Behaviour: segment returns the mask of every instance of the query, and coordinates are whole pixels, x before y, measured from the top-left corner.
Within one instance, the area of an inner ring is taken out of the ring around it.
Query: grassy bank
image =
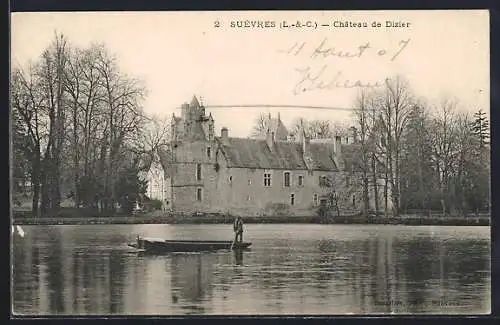
[[[116,215],[112,216],[106,215],[87,215],[68,213],[59,213],[54,215],[32,218],[28,212],[14,212],[14,224],[19,225],[74,225],[97,224],[229,224],[233,222],[234,216],[213,214],[193,215],[170,215],[159,213],[155,213],[132,215]],[[490,225],[490,220],[489,215],[467,216],[447,216],[435,215],[427,216],[409,215],[399,216],[400,217],[370,216],[366,217],[362,216],[350,216],[322,219],[316,216],[250,216],[244,218],[244,222],[248,224],[259,223],[280,223],[309,224],[390,224],[413,225],[482,225],[480,226]]]

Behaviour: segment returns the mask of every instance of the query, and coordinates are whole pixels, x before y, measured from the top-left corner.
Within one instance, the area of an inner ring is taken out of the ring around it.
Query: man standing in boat
[[[237,217],[234,222],[233,224],[233,228],[235,233],[235,238],[233,244],[233,245],[237,243],[242,243],[243,241],[243,222],[241,217]]]

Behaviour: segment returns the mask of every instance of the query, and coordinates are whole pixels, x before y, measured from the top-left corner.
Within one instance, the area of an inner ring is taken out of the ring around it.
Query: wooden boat
[[[152,238],[142,238],[138,237],[135,243],[128,243],[128,246],[138,249],[138,250],[152,253],[171,252],[185,252],[206,251],[210,251],[226,249],[247,249],[252,244],[249,242],[236,243],[232,248],[233,241],[211,241],[189,240],[167,240]]]

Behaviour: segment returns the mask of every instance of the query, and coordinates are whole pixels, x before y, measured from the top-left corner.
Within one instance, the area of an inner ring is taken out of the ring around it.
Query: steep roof
[[[229,167],[253,168],[274,169],[306,170],[308,169],[303,157],[302,143],[280,141],[276,141],[272,151],[269,149],[265,140],[257,139],[233,138],[228,138],[228,145],[221,144],[222,151],[227,159]],[[333,144],[325,143],[310,143],[311,168],[314,170],[333,171],[338,171],[338,168],[333,158]]]
[[[343,161],[345,165],[345,170],[359,171],[362,170],[362,163],[361,146],[355,143],[353,144],[342,144],[341,149],[342,151]]]
[[[198,99],[197,100],[196,96],[193,96],[190,106],[192,107],[196,107],[196,108],[200,107],[200,105]]]
[[[276,138],[279,139],[286,140],[289,134],[288,130],[279,117],[277,118],[271,118],[269,122],[270,130],[275,133]]]

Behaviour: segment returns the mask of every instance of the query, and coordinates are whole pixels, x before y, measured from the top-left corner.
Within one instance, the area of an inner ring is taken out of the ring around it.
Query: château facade
[[[310,140],[303,131],[298,137],[291,137],[279,117],[275,118],[269,117],[269,128],[262,139],[231,137],[228,127],[222,127],[219,135],[215,134],[213,116],[205,113],[205,109],[194,96],[190,104],[185,103],[181,107],[181,116],[173,116],[171,125],[172,135],[171,144],[167,147],[161,148],[158,152],[164,172],[164,209],[176,213],[218,213],[236,216],[293,215],[307,216],[316,214],[320,205],[332,203],[332,193],[337,205],[343,214],[358,213],[362,208],[362,199],[358,168],[360,150],[354,129],[348,137],[323,140]],[[370,196],[370,205],[373,209],[375,199]]]

